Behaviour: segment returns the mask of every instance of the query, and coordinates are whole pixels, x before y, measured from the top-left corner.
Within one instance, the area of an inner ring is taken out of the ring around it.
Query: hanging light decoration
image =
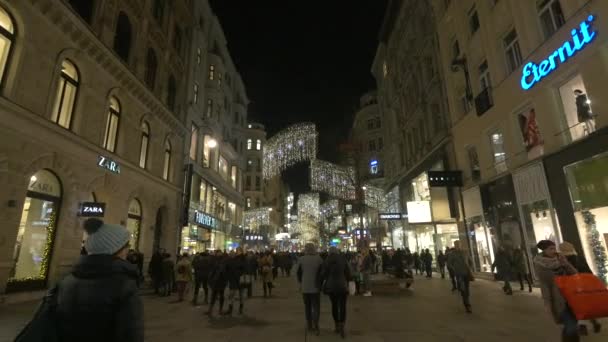
[[[319,240],[319,229],[318,225],[320,218],[320,214],[319,193],[308,193],[299,195],[297,203],[298,213],[298,232],[300,235],[300,239],[304,242],[314,242]]]
[[[271,207],[262,207],[259,208],[248,210],[244,212],[244,221],[245,227],[254,231],[258,231],[261,226],[266,225],[270,225],[270,221]]]
[[[377,209],[381,211],[386,211],[388,205],[384,190],[381,188],[371,185],[367,184],[363,186],[364,190],[365,205],[369,207]]]
[[[263,175],[264,179],[269,179],[279,174],[287,168],[297,163],[309,160],[315,159],[317,152],[317,139],[318,135],[315,124],[311,123],[300,123],[291,126],[278,133],[267,141],[263,149]]]
[[[341,166],[328,162],[316,159],[311,161],[310,179],[310,183],[312,190],[326,193],[330,195],[331,197],[344,200],[351,200],[355,199],[355,190],[354,186],[355,182],[355,172],[354,168]]]

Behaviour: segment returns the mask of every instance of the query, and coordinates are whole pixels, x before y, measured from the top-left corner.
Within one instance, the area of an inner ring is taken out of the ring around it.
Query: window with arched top
[[[129,57],[132,39],[132,27],[130,21],[128,17],[124,12],[120,12],[118,16],[115,33],[114,42],[114,49],[117,54],[123,61],[127,62]]]
[[[171,166],[171,160],[172,150],[170,141],[168,139],[165,141],[164,152],[164,156],[163,175],[163,179],[167,180],[168,181],[170,180]]]
[[[144,121],[141,126],[141,142],[140,149],[139,166],[144,169],[146,168],[147,164],[148,154],[150,135],[150,128],[148,123]]]
[[[155,85],[158,63],[157,57],[155,52],[152,48],[148,48],[146,59],[145,82],[150,89],[154,89]]]
[[[176,96],[177,87],[175,78],[171,75],[168,80],[167,100],[167,104],[168,106],[171,110],[175,110]]]
[[[0,8],[0,80],[4,79],[5,70],[9,60],[14,42],[15,36],[15,29],[13,21],[9,13],[5,11],[1,6]]]
[[[103,148],[111,152],[115,152],[116,145],[120,119],[121,109],[120,103],[117,98],[112,96],[109,101],[109,105],[105,131],[103,144]]]
[[[87,1],[79,0],[69,0],[69,4],[78,15],[89,24],[92,24],[93,12],[95,1],[93,0],[85,0]]]
[[[70,129],[74,108],[79,86],[79,74],[75,65],[70,60],[64,59],[61,65],[61,73],[59,80],[55,102],[54,106],[52,110],[51,120],[57,124],[67,129]]]

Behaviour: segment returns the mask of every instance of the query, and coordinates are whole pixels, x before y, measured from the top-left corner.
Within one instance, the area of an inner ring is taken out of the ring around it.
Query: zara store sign
[[[582,50],[593,41],[597,34],[593,29],[591,25],[595,19],[594,15],[589,15],[586,20],[580,23],[579,27],[571,30],[571,40],[568,40],[553,52],[545,59],[539,63],[529,62],[524,66],[522,71],[521,86],[524,90],[529,90],[536,84],[555,70],[562,64],[575,55],[578,51]]]
[[[98,157],[98,161],[97,162],[99,167],[103,168],[113,173],[120,174],[120,166],[118,163],[111,159],[107,157],[99,155]]]

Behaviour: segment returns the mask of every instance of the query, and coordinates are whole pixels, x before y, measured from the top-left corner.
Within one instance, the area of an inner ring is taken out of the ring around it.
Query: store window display
[[[525,148],[529,159],[530,160],[534,159],[543,155],[544,151],[544,142],[536,118],[536,113],[534,108],[530,108],[523,111],[517,115],[517,119]]]
[[[566,132],[569,132],[571,139],[576,140],[583,138],[596,130],[596,123],[595,121],[596,115],[592,110],[592,104],[585,87],[584,81],[581,75],[577,75],[571,79],[559,88],[561,98],[567,126]]]
[[[140,233],[141,229],[142,215],[142,209],[139,200],[134,198],[130,202],[128,210],[128,215],[126,228],[130,232],[131,236],[130,243],[132,249],[139,250]]]
[[[62,196],[61,184],[56,176],[48,170],[40,170],[30,178],[27,194],[24,202],[13,253],[13,263],[9,272],[9,283],[15,281],[42,281],[41,287],[43,287],[47,277],[58,216],[58,212]],[[7,291],[11,286],[7,285]]]
[[[437,224],[436,228],[437,232],[437,239],[436,237],[437,245],[437,251],[445,250],[446,247],[452,247],[455,241],[459,240],[458,228],[456,224]]]
[[[480,216],[467,219],[468,232],[472,249],[475,256],[477,270],[483,272],[491,272],[491,266],[494,261],[494,251],[495,249],[494,242],[491,238],[490,232]]]
[[[556,218],[555,211],[551,208],[550,208],[548,200],[542,200],[529,204],[523,205],[522,208],[523,219],[525,223],[527,237],[528,251],[531,256],[535,256],[538,252],[536,245],[538,241],[545,240],[553,241],[556,245],[561,242],[561,238],[559,234],[559,230],[556,224]]]
[[[603,154],[566,166],[565,171],[572,202],[576,223],[586,259],[593,272],[605,280],[608,276],[608,189],[608,152]]]

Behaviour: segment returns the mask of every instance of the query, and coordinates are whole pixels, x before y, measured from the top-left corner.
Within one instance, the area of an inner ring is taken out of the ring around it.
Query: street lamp
[[[207,145],[209,148],[213,148],[217,147],[217,141],[215,139],[211,138],[207,143]]]

